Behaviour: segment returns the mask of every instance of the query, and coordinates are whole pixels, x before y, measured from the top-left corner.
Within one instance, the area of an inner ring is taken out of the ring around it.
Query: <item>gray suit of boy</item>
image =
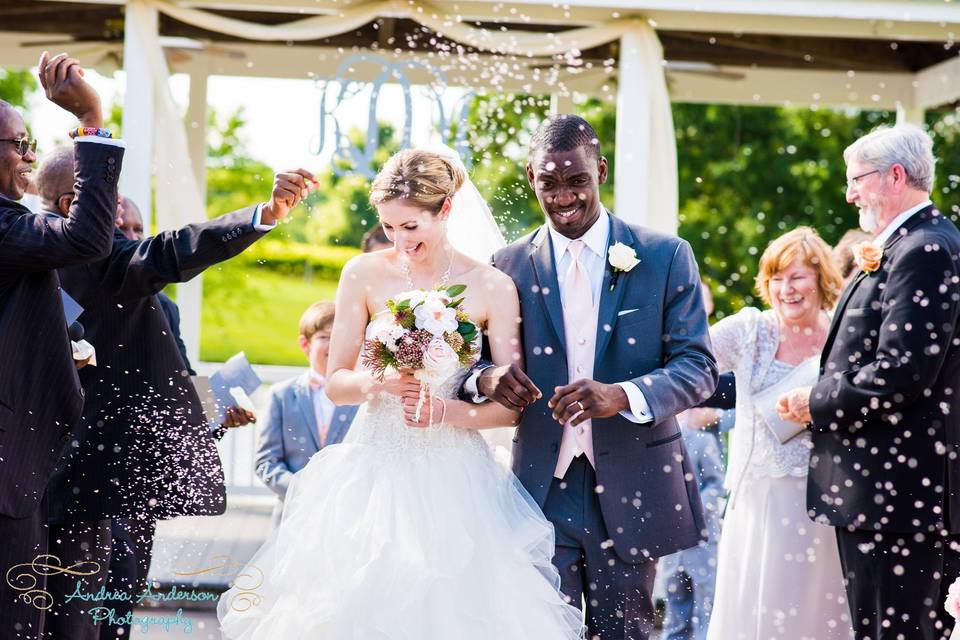
[[[258,477],[283,500],[294,474],[304,468],[311,457],[322,449],[310,382],[310,372],[273,385],[268,406],[259,432],[255,467]],[[336,406],[330,425],[325,446],[342,442],[350,427],[358,406]],[[275,523],[279,520],[279,507],[274,514]]]

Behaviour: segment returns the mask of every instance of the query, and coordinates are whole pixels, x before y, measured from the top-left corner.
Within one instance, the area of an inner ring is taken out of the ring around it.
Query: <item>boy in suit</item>
[[[326,446],[342,442],[357,411],[357,406],[337,406],[327,397],[324,387],[335,308],[332,302],[320,301],[311,305],[300,318],[299,343],[310,364],[310,371],[274,385],[259,437],[255,465],[257,476],[281,499],[273,513],[274,525],[279,523],[283,500],[294,474],[304,467],[313,455]]]

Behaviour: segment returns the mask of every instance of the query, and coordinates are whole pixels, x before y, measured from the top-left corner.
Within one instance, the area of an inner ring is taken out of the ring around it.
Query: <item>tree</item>
[[[39,85],[37,78],[30,71],[17,71],[0,68],[0,98],[15,106],[23,109],[27,109],[27,97],[36,90]]]

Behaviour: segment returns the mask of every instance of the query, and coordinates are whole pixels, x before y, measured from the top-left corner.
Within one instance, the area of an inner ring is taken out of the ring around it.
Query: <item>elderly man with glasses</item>
[[[53,573],[58,559],[47,557],[47,509],[46,488],[65,441],[81,413],[84,398],[72,356],[56,268],[91,262],[110,254],[119,172],[124,149],[103,130],[100,98],[85,80],[79,63],[64,53],[51,58],[45,52],[39,63],[39,78],[49,100],[77,116],[81,128],[76,138],[75,196],[67,217],[59,219],[35,214],[19,203],[30,181],[37,143],[29,138],[23,118],[7,103],[0,100],[0,542],[0,638],[43,638],[47,574]]]
[[[807,496],[807,510],[816,520],[835,527],[851,615],[858,640],[941,640],[949,635],[950,618],[942,607],[949,586],[960,574],[960,368],[960,231],[931,201],[935,163],[930,136],[916,126],[900,125],[876,130],[853,143],[844,153],[847,169],[847,202],[857,207],[860,227],[874,238],[853,248],[858,270],[838,302],[820,363],[820,379],[814,387],[793,390],[780,399],[781,417],[808,424],[813,433]]]

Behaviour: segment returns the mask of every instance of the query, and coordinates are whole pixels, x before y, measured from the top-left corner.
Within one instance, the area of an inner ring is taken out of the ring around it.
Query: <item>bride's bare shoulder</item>
[[[383,270],[391,267],[392,261],[390,254],[390,249],[358,254],[345,263],[342,272],[343,275],[355,277],[364,277],[381,273],[382,275]]]

